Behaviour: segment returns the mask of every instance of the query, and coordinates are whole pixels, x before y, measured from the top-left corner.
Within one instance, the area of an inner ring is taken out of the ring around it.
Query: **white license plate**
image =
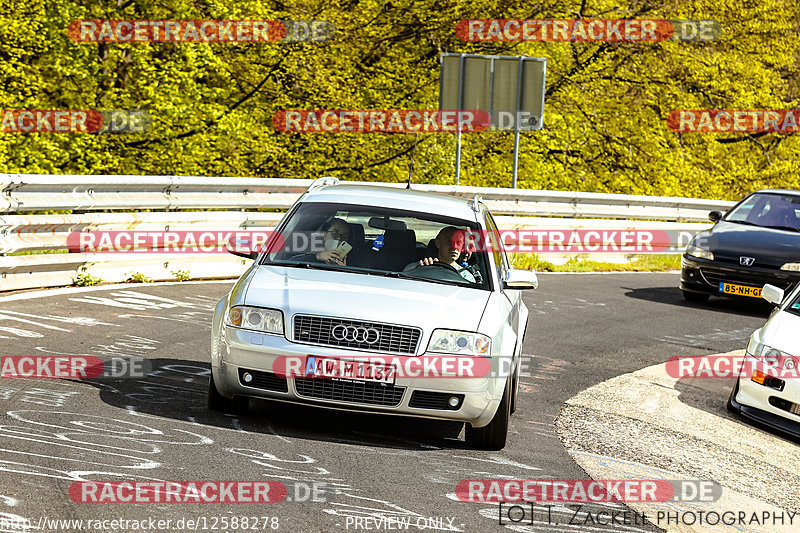
[[[375,382],[395,384],[396,370],[393,365],[387,365],[381,362],[375,362],[308,355],[303,374],[306,377]]]

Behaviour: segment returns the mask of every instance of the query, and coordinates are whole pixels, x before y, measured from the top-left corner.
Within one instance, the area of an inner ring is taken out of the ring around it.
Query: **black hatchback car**
[[[745,198],[724,214],[713,210],[708,216],[715,224],[712,229],[696,233],[682,257],[681,288],[684,298],[691,301],[706,301],[710,295],[752,297],[759,298],[764,284],[769,283],[787,291],[800,281],[800,191],[786,190],[761,190]]]

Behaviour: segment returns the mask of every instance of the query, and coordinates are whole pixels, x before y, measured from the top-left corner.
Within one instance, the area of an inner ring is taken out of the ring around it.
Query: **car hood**
[[[797,331],[800,330],[800,316],[784,311],[780,311],[771,317],[771,318],[763,328],[761,334],[762,342],[774,348],[795,356],[800,356],[800,340],[798,340]]]
[[[409,280],[354,273],[266,265],[258,267],[248,286],[244,304],[255,306],[280,308],[287,318],[299,313],[346,318],[421,327],[424,331],[435,327],[476,331],[490,294],[485,290],[413,280]]]
[[[717,256],[732,259],[738,262],[740,256],[756,257],[756,265],[765,265],[780,266],[786,262],[800,261],[800,233],[776,229],[743,225],[729,222],[720,221],[711,231],[708,241],[711,251]]]

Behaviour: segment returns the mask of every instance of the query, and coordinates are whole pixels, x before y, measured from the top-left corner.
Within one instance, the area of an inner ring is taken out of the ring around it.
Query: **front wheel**
[[[495,415],[491,422],[486,426],[479,428],[474,428],[471,424],[467,424],[466,429],[466,440],[468,444],[474,448],[490,450],[499,450],[504,448],[506,444],[510,414],[510,384],[511,380],[509,379],[506,386],[503,397]]]
[[[698,293],[682,290],[682,294],[684,299],[688,301],[693,302],[701,303],[706,302],[709,298],[709,294]]]
[[[248,397],[235,396],[232,398],[227,398],[221,395],[217,389],[214,380],[212,371],[210,376],[207,399],[207,405],[209,410],[226,413],[239,413],[245,411],[250,403]]]

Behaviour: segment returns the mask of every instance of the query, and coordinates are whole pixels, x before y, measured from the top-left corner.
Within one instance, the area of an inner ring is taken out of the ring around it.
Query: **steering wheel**
[[[433,266],[437,266],[439,267],[448,269],[461,276],[461,275],[457,269],[451,265],[440,261],[436,261],[429,265],[420,265],[420,267]]]

